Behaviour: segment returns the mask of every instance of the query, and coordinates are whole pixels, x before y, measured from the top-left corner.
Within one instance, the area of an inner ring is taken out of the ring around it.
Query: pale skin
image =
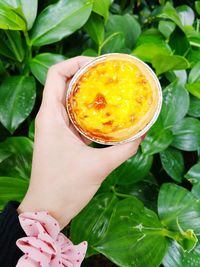
[[[128,143],[99,149],[88,146],[89,140],[83,137],[75,130],[68,117],[65,106],[66,98],[66,85],[79,68],[93,59],[89,57],[80,56],[62,62],[53,66],[49,69],[43,95],[42,103],[36,118],[35,127],[35,137],[31,176],[29,188],[23,200],[18,208],[18,213],[30,211],[48,211],[54,218],[58,220],[61,230],[85,207],[97,191],[107,175],[122,163],[137,152],[141,139]]]

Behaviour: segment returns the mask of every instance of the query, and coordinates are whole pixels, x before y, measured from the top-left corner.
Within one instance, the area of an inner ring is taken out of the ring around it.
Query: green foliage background
[[[164,98],[162,110],[158,120],[148,133],[136,156],[132,157],[109,175],[96,195],[88,205],[72,222],[70,228],[70,236],[75,243],[85,240],[89,242],[87,257],[101,253],[118,266],[127,267],[170,267],[200,267],[200,261],[200,104],[200,40],[199,27],[200,1],[130,0],[61,0],[57,1],[51,0],[42,1],[32,0],[0,0],[0,76],[1,80],[0,93],[0,209],[10,200],[21,200],[26,192],[29,182],[34,134],[34,119],[40,105],[42,92],[48,68],[53,64],[80,54],[94,56],[112,52],[130,53],[148,63],[156,72],[162,85]],[[88,258],[82,265],[87,266]]]

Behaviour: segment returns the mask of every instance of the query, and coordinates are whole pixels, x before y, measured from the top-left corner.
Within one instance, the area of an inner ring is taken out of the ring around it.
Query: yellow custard
[[[109,56],[89,66],[76,80],[72,87],[67,103],[69,114],[77,129],[92,140],[103,142],[120,142],[130,138],[142,130],[153,118],[158,108],[159,96],[158,84],[148,67],[143,63],[129,56],[124,55],[122,56]]]

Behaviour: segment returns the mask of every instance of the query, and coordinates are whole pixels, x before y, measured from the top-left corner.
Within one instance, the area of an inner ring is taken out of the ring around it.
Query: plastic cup
[[[135,57],[130,55],[117,53],[113,53],[97,57],[79,70],[74,76],[70,82],[66,98],[66,105],[69,117],[75,128],[84,136],[97,143],[105,145],[112,145],[124,143],[132,141],[144,135],[156,121],[160,113],[162,102],[162,92],[160,84],[155,74],[149,66],[142,61]]]

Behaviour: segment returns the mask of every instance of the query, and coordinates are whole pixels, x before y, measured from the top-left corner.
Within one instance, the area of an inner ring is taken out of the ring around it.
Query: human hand
[[[30,211],[47,211],[59,222],[61,229],[67,225],[73,217],[75,217],[86,205],[94,195],[107,175],[136,152],[140,143],[141,139],[125,144],[118,145],[100,149],[94,148],[88,146],[88,140],[86,139],[77,132],[69,120],[66,110],[66,84],[81,66],[88,62],[93,58],[80,56],[62,62],[53,66],[49,70],[44,90],[42,103],[35,122],[35,136],[31,178],[29,188],[25,197],[18,209],[19,213]]]

